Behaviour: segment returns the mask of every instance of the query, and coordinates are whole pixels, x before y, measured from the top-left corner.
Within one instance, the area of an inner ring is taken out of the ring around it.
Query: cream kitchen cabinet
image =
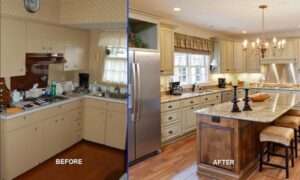
[[[73,111],[69,111],[61,115],[60,120],[59,118],[58,134],[60,138],[59,137],[58,146],[60,151],[62,151],[66,149],[72,145],[73,143],[73,128],[72,124],[75,118],[74,115]]]
[[[35,166],[40,162],[41,152],[41,131],[38,123],[31,125],[13,131],[8,133],[6,138],[6,166],[8,167],[6,172],[7,174],[7,179],[12,179],[21,174],[27,171]]]
[[[195,115],[194,111],[201,108],[199,107],[201,106],[198,105],[194,106],[183,108],[183,120],[182,118],[183,124],[183,133],[186,133],[192,131],[196,129],[196,113]]]
[[[283,50],[279,51],[274,51],[271,49],[267,50],[264,58],[261,59],[264,60],[271,59],[275,60],[278,59],[283,60],[281,59],[288,60],[295,60],[296,58],[296,52],[297,40],[293,39],[287,39],[284,47]],[[273,44],[271,43],[270,43],[271,45]]]
[[[245,73],[246,71],[246,54],[244,50],[243,49],[243,44],[240,42],[234,42],[234,50],[233,67],[233,72],[238,73]]]
[[[173,75],[174,73],[174,31],[174,27],[169,25],[161,24],[160,27],[160,66],[161,70],[160,71],[162,75]]]
[[[64,28],[49,25],[34,23],[28,22],[27,25],[27,53],[64,53],[64,41],[65,43],[64,37],[66,33]]]
[[[257,54],[250,51],[247,51],[246,56],[246,72],[249,73],[259,73],[261,72],[260,68],[261,70],[260,64],[261,66],[261,60],[260,56],[257,55]]]
[[[26,42],[26,23],[22,21],[5,18],[1,18],[1,57],[0,68],[1,66],[0,75],[1,77],[20,76],[25,75],[26,68],[25,65]]]
[[[295,49],[295,53],[297,61],[297,68],[299,73],[300,71],[300,39],[298,39],[296,40]]]
[[[213,59],[217,62],[218,66],[217,70],[212,73],[231,73],[233,70],[233,65],[234,51],[233,42],[224,40],[214,40],[214,52]]]

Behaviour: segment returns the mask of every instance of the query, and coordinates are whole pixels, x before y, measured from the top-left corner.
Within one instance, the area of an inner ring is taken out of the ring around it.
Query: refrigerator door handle
[[[137,94],[136,90],[137,92],[136,88],[137,89],[136,85],[137,87],[136,72],[136,67],[135,63],[130,64],[132,65],[132,79],[133,77],[132,89],[133,93],[131,93],[132,102],[131,100],[132,106],[132,116],[131,121],[134,122],[136,118],[136,102]]]
[[[137,121],[140,117],[140,107],[141,91],[141,83],[140,78],[141,80],[140,75],[141,75],[140,72],[140,64],[138,63],[136,63],[136,67],[137,79],[137,100],[136,115],[136,119]]]

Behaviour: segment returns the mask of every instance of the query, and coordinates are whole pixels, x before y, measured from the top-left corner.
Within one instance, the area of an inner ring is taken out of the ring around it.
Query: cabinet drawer
[[[115,112],[126,113],[127,109],[127,105],[125,104],[118,103],[108,102],[107,105],[106,109],[109,110],[110,110]]]
[[[208,95],[204,96],[201,96],[201,103],[203,103],[216,100],[221,98],[221,94],[219,93],[216,93]]]
[[[199,98],[192,98],[184,100],[183,101],[183,107],[192,106],[193,105],[197,105],[199,102]]]
[[[161,112],[163,112],[179,109],[180,107],[180,101],[172,101],[174,102],[170,102],[161,104]]]
[[[180,111],[173,111],[166,113],[162,113],[161,116],[161,122],[162,126],[166,126],[172,124],[173,124],[180,121]]]
[[[78,100],[76,101],[60,105],[59,104],[59,108],[63,111],[61,112],[66,112],[72,110],[83,106],[83,100]]]
[[[84,102],[84,106],[87,107],[85,106],[91,107],[103,109],[106,109],[107,105],[107,101],[103,101],[95,99],[87,98],[86,98]]]
[[[162,141],[164,141],[169,140],[178,136],[181,134],[180,131],[180,125],[178,122],[178,124],[167,127],[162,129],[161,133],[162,137]]]
[[[81,129],[73,132],[75,133],[72,135],[74,135],[73,139],[74,137],[74,143],[76,143],[82,140],[82,130]]]
[[[221,102],[220,98],[219,100],[210,101],[210,102],[203,104],[199,107],[201,107],[201,109],[211,107],[213,106],[221,103]]]
[[[13,130],[27,126],[32,124],[38,122],[40,117],[39,114],[41,113],[32,113],[30,114],[18,117],[13,119],[5,120],[6,124],[7,132],[13,131]]]

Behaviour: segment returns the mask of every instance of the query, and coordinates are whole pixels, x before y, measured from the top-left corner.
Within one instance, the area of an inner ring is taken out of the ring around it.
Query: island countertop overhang
[[[264,123],[268,123],[272,122],[292,108],[300,102],[300,95],[292,94],[272,94],[268,99],[263,102],[250,102],[250,105],[253,111],[243,111],[235,113],[231,113],[232,103],[230,102],[222,103],[209,108],[206,108],[195,111],[195,113],[200,115],[215,116],[228,118],[233,119],[249,121],[256,122]],[[240,100],[238,104],[241,111],[244,106],[244,101]]]

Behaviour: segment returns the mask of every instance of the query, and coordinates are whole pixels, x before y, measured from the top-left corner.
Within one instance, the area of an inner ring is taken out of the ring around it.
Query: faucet
[[[117,87],[115,87],[114,91],[118,93],[119,94],[121,94],[121,89],[118,85]]]
[[[195,92],[195,89],[197,85],[197,82],[195,82],[192,86],[192,91]]]

